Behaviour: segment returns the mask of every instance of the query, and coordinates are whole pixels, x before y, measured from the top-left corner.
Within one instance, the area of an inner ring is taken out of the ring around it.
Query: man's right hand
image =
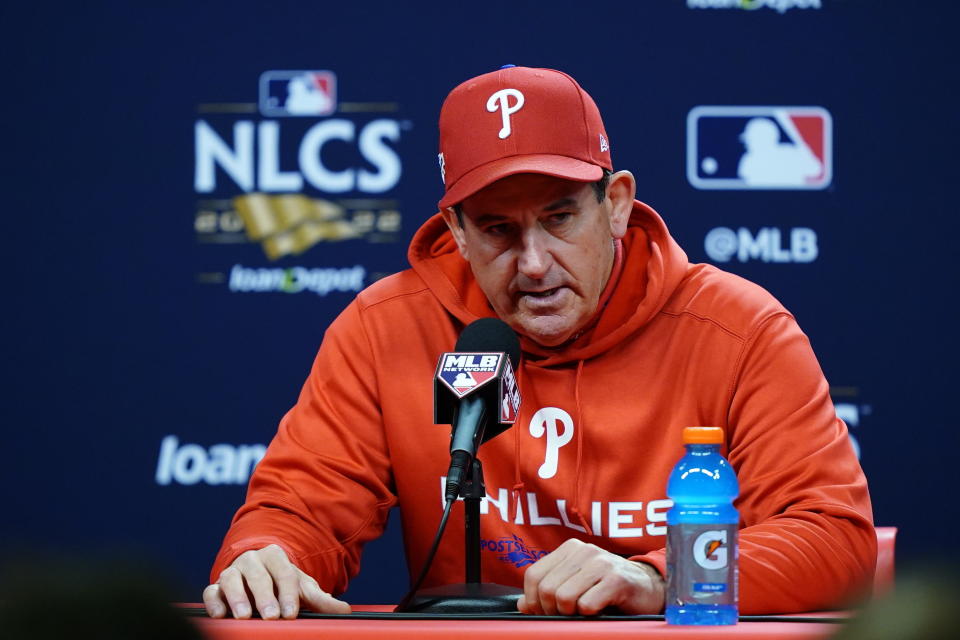
[[[322,590],[314,579],[292,564],[283,549],[277,545],[270,545],[261,549],[248,551],[239,556],[231,565],[222,571],[217,582],[208,586],[203,593],[203,600],[209,616],[215,618],[225,617],[229,609],[234,618],[244,619],[252,617],[252,603],[263,619],[296,618],[302,602],[315,612],[345,614],[352,613],[348,603],[336,599]]]

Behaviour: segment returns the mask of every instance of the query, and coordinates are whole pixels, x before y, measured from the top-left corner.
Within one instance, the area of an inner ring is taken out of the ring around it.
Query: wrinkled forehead
[[[547,210],[561,206],[582,206],[585,198],[593,196],[592,183],[575,181],[538,174],[517,174],[499,180],[473,194],[461,203],[462,210],[469,214],[481,214],[506,213],[519,210]]]

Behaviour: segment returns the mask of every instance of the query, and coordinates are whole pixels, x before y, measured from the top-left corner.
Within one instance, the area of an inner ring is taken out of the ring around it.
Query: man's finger
[[[279,603],[276,598],[274,588],[274,579],[260,560],[258,556],[254,556],[249,561],[242,564],[242,572],[248,588],[253,597],[257,609],[263,619],[277,619],[280,615]]]
[[[590,588],[584,589],[577,603],[577,611],[584,615],[597,615],[605,608],[614,606],[629,615],[657,613],[662,612],[663,604],[662,580],[654,568],[628,561],[618,562],[619,567],[613,567],[598,574],[599,580]]]
[[[544,578],[555,566],[563,561],[567,554],[567,550],[562,546],[541,558],[527,569],[524,574],[523,595],[523,603],[518,602],[518,609],[525,613],[540,615],[544,614],[541,604],[539,589],[540,583]]]
[[[208,615],[213,618],[223,618],[226,614],[226,607],[225,602],[222,596],[222,592],[218,584],[211,584],[206,587],[203,592],[203,601]]]
[[[525,577],[524,584],[524,592],[518,601],[518,610],[524,613],[534,615],[543,615],[543,611],[540,602],[539,594],[536,583],[530,582]]]
[[[520,613],[526,613],[524,614],[531,613],[528,607],[526,602],[525,595],[521,594],[518,599],[517,604],[517,608]]]
[[[578,586],[577,591],[577,596],[573,601],[571,615],[575,613],[588,616],[599,614],[604,609],[615,602],[615,598],[619,595],[611,580],[601,578],[585,588]]]
[[[524,575],[524,599],[525,613],[538,614],[555,614],[556,610],[553,601],[553,595],[551,592],[545,599],[551,611],[544,610],[544,600],[540,592],[541,584],[546,577],[558,567],[566,562],[572,557],[577,556],[582,553],[587,545],[576,539],[569,539],[552,552],[541,558],[527,569]]]
[[[222,596],[228,604],[234,618],[250,618],[252,611],[251,606],[247,596],[243,578],[239,570],[235,566],[230,566],[221,573],[219,580],[219,585]]]
[[[540,582],[537,589],[541,608],[546,615],[569,615],[573,613],[569,601],[573,595],[573,604],[575,608],[576,598],[580,596],[580,591],[574,595],[570,593],[572,584],[578,584],[584,580],[575,581],[575,576],[579,576],[582,571],[575,557],[566,557],[564,561],[556,565]]]
[[[351,608],[348,603],[339,600],[328,594],[321,589],[314,579],[306,574],[301,572],[300,585],[300,594],[304,601],[309,604],[310,608],[317,613],[347,614],[351,613]]]
[[[603,580],[603,576],[596,565],[591,565],[573,574],[556,589],[554,596],[556,611],[561,615],[573,615],[584,612],[579,609],[579,603],[583,595],[594,588],[596,584]]]
[[[299,612],[300,598],[300,577],[301,573],[288,559],[285,553],[277,547],[278,553],[265,553],[261,555],[265,566],[271,577],[275,586],[280,608],[280,614],[283,618],[292,619],[296,618]]]
[[[565,559],[572,551],[567,541],[560,545],[558,548],[539,559],[526,570],[524,576],[525,586],[528,579],[537,583],[550,571],[558,564],[564,561]]]

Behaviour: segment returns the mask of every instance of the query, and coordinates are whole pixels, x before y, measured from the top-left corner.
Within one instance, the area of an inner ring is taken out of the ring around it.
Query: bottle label
[[[718,605],[737,605],[737,565],[738,553],[737,524],[678,524],[668,526],[667,545],[667,605],[688,605],[695,604]]]

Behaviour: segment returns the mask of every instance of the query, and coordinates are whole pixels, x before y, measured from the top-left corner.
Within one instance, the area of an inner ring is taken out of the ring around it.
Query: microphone
[[[516,422],[521,400],[513,368],[521,360],[518,336],[500,319],[484,318],[468,325],[457,340],[454,352],[441,354],[434,378],[434,423],[452,425],[450,448],[451,458],[445,489],[445,504],[438,530],[419,576],[395,610],[400,612],[423,611],[450,613],[483,613],[516,611],[521,589],[481,581],[480,552],[480,504],[484,493],[481,462],[475,458],[478,447]],[[449,585],[418,591],[429,570],[454,505],[462,491],[465,505],[465,583]]]
[[[445,496],[448,501],[456,500],[478,449],[481,444],[501,433],[515,422],[521,401],[513,370],[520,358],[520,342],[513,330],[502,320],[495,318],[483,318],[468,325],[458,339],[454,352],[441,354],[434,382],[435,424],[452,424],[450,452],[451,462],[447,477]]]

